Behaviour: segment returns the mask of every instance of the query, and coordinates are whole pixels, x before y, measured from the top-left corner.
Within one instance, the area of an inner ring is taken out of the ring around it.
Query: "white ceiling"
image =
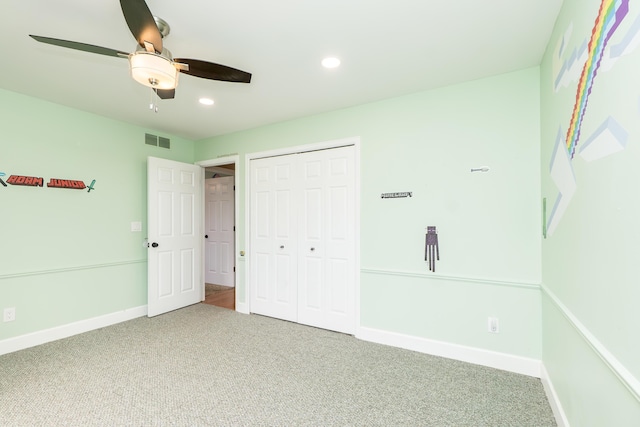
[[[39,43],[30,38],[30,34],[81,42],[129,52],[135,49],[136,43],[127,26],[117,0],[1,0],[0,45],[3,59],[0,74],[0,87],[159,131],[195,140],[428,89],[539,65],[561,5],[562,0],[257,0],[146,0],[151,12],[169,23],[171,32],[163,43],[176,57],[199,59],[226,65],[253,73],[252,83],[246,84],[212,81],[182,74],[175,99],[160,101],[157,114],[149,110],[150,90],[130,78],[126,59],[103,56]],[[339,56],[343,64],[338,69],[328,70],[321,67],[320,62],[327,55]],[[203,96],[214,98],[215,106],[205,108],[196,101]]]

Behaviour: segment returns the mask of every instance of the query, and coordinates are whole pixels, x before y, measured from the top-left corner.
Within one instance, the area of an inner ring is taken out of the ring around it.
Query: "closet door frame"
[[[361,222],[360,217],[360,137],[350,137],[348,138],[317,143],[251,153],[247,153],[245,157],[245,236],[245,254],[252,254],[251,241],[251,161],[255,159],[316,151],[347,146],[354,146],[355,188],[355,228],[354,243],[355,251],[354,258],[355,280],[354,287],[355,297],[354,301],[355,327],[354,335],[360,330],[360,226]],[[247,257],[244,268],[244,301],[236,307],[237,311],[249,314],[251,310],[251,257]]]

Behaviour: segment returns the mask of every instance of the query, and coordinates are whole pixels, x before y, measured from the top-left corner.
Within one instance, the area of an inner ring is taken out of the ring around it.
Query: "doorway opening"
[[[236,306],[236,256],[236,208],[235,186],[236,162],[228,162],[211,165],[212,161],[202,165],[204,174],[204,201],[203,205],[204,213],[204,248],[203,252],[204,288],[203,302],[220,307],[235,310]]]

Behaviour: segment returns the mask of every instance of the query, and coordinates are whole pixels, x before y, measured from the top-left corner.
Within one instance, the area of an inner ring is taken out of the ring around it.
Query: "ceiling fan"
[[[62,47],[115,57],[128,58],[132,77],[138,82],[153,89],[161,99],[174,99],[179,72],[207,79],[231,82],[250,83],[252,75],[247,72],[223,65],[195,59],[173,58],[170,51],[163,47],[163,38],[169,34],[170,26],[163,20],[153,16],[144,0],[119,0],[124,17],[131,32],[138,43],[135,52],[129,53],[94,45],[34,35],[29,36],[37,41]]]

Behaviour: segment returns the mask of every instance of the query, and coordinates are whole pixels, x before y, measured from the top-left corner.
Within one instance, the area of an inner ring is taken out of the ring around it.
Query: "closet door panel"
[[[314,326],[346,333],[355,333],[355,327],[355,236],[355,171],[354,146],[300,154],[304,174],[301,184],[305,195],[299,218],[300,230],[300,259],[299,274],[300,290],[298,322]]]
[[[349,265],[344,259],[329,259],[327,267],[327,280],[328,300],[327,309],[331,314],[339,316],[346,316],[349,312],[350,307],[347,306],[347,301],[349,301],[349,296],[348,292],[350,288],[350,284]]]
[[[297,190],[294,177],[295,170],[295,155],[252,160],[250,166],[251,188],[251,227],[250,272],[251,301],[250,308],[252,312],[291,321],[297,321],[297,255],[295,194]]]

